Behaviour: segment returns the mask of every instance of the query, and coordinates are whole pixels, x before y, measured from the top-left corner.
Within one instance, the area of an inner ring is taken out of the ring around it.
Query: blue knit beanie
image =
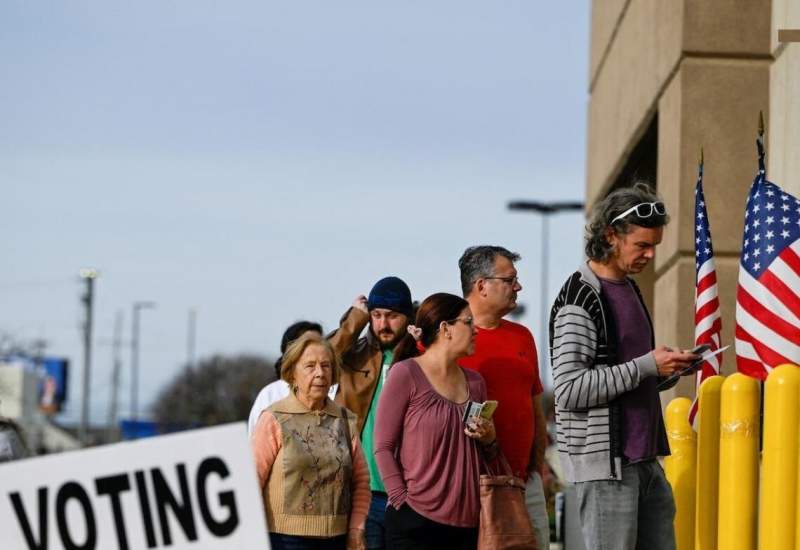
[[[368,308],[370,311],[376,308],[380,308],[387,309],[401,313],[411,319],[412,315],[412,303],[410,290],[406,283],[397,277],[389,276],[378,281],[371,290],[368,297]]]

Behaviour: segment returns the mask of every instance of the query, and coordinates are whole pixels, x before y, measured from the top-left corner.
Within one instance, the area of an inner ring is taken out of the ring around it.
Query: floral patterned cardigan
[[[349,528],[363,529],[370,501],[369,474],[357,432],[357,420],[356,415],[328,399],[325,407],[318,411],[309,410],[291,393],[288,397],[272,405],[261,414],[251,437],[251,442],[270,532],[313,537],[332,537],[345,534]]]

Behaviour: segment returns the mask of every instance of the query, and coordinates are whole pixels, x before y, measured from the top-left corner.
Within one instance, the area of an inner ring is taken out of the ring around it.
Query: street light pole
[[[549,277],[549,215],[541,215],[542,226],[541,237],[541,271],[540,282],[540,342],[539,346],[540,352],[539,364],[540,372],[540,378],[544,375],[545,379],[551,383],[550,368],[543,368],[549,364],[548,358],[549,352],[548,328],[549,322],[547,293]]]
[[[549,349],[548,330],[548,305],[547,295],[549,272],[549,217],[559,213],[575,211],[583,211],[584,204],[578,201],[556,202],[547,203],[534,201],[510,201],[508,205],[509,210],[533,212],[540,215],[542,223],[541,231],[540,298],[540,325],[538,350],[540,375],[543,379],[543,383],[547,386],[551,385],[550,370],[547,366],[549,362],[547,358]]]
[[[112,373],[111,394],[108,413],[107,424],[107,438],[108,442],[114,441],[117,434],[118,412],[118,404],[120,372],[122,366],[121,355],[123,320],[123,310],[118,310],[115,317],[113,338],[112,345]]]
[[[85,317],[83,330],[84,342],[84,353],[82,387],[82,393],[81,414],[79,430],[79,440],[84,447],[89,445],[89,430],[90,380],[92,335],[93,320],[94,281],[100,275],[95,268],[85,268],[80,270],[79,275],[86,283],[86,290],[82,298],[85,310]]]
[[[189,310],[187,329],[187,368],[191,370],[194,368],[196,343],[196,331],[197,311],[194,307]]]
[[[137,301],[133,303],[132,310],[131,367],[131,419],[134,421],[138,420],[138,395],[139,355],[139,343],[140,311],[143,309],[154,308],[156,303],[145,301]]]

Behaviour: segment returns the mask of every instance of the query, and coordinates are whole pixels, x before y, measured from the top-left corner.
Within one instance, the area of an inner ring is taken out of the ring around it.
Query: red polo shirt
[[[535,432],[533,405],[533,396],[541,394],[543,390],[538,369],[538,356],[533,336],[527,328],[511,321],[501,320],[500,326],[492,330],[479,328],[475,340],[475,353],[458,361],[461,366],[479,372],[486,382],[488,400],[497,400],[499,404],[493,416],[499,445],[516,475],[526,480]]]

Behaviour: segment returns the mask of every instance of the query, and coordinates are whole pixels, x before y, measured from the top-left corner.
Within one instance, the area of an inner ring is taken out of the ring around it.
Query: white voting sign
[[[244,423],[239,423],[55,455],[18,461],[0,465],[0,548],[4,550],[143,549],[269,549],[266,523],[257,478]]]

